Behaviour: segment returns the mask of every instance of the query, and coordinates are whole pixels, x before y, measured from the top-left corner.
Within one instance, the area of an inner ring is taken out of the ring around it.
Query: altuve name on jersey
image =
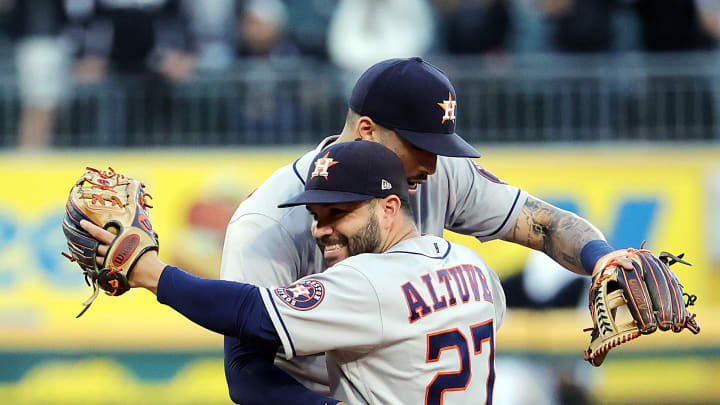
[[[402,289],[406,298],[409,311],[409,322],[412,323],[434,312],[457,305],[458,302],[465,303],[482,300],[492,303],[493,299],[485,276],[478,267],[468,264],[437,270],[434,277],[429,273],[420,277],[423,286],[418,288],[410,281],[402,285]]]

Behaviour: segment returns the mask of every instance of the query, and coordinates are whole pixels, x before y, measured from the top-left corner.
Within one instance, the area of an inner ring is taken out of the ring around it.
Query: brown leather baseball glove
[[[592,331],[590,344],[583,357],[594,366],[600,366],[610,349],[645,334],[649,334],[658,330],[680,332],[686,328],[695,334],[700,333],[700,326],[695,318],[695,314],[688,314],[687,307],[695,303],[697,296],[683,292],[683,287],[676,276],[667,266],[677,263],[690,264],[682,260],[683,255],[675,256],[663,251],[658,258],[642,247],[638,250],[630,248],[612,252],[599,259],[593,271],[589,307],[594,326],[584,331]],[[635,270],[627,270],[615,264],[615,260],[620,257],[626,257],[632,261]],[[625,305],[629,313],[625,320],[620,319],[620,310]]]
[[[107,171],[101,171],[88,167],[86,173],[76,181],[70,192],[62,225],[69,249],[71,254],[62,253],[70,260],[78,263],[83,271],[87,284],[93,287],[93,295],[83,304],[85,308],[76,316],[79,317],[86,311],[98,295],[99,288],[104,290],[109,295],[120,295],[130,289],[128,278],[136,262],[147,250],[158,250],[157,234],[153,230],[148,213],[150,195],[145,192],[145,186],[139,181],[117,173],[111,168]],[[102,264],[98,264],[96,259],[98,242],[79,225],[83,218],[118,235],[111,244]]]

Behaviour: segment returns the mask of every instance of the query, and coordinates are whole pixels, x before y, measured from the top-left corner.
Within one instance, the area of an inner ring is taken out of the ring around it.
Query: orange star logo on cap
[[[449,92],[448,100],[444,100],[443,103],[437,103],[437,105],[441,107],[445,112],[444,116],[442,118],[442,125],[448,120],[452,120],[454,122],[456,118],[456,114],[457,102],[453,100],[451,92]]]
[[[323,157],[319,159],[314,162],[315,168],[311,175],[311,179],[315,177],[321,176],[327,179],[329,173],[328,172],[329,167],[340,163],[329,157],[329,151]]]

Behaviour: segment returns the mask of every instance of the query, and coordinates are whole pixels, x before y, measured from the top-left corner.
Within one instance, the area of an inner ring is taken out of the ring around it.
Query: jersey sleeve
[[[446,229],[463,234],[474,236],[483,242],[501,238],[512,229],[527,198],[526,192],[501,180],[471,159],[444,158],[442,164],[446,165],[448,184],[448,209],[446,214],[445,225]]]
[[[298,250],[288,232],[275,220],[265,215],[252,213],[244,215],[231,221],[228,225],[224,243],[221,267],[221,279],[233,281],[239,281],[264,287],[289,284],[298,279],[298,269],[300,265]]]
[[[339,264],[322,273],[306,277],[286,287],[261,289],[261,296],[282,343],[287,360],[295,356],[306,355],[340,349],[364,353],[370,351],[381,342],[383,333],[380,302],[376,290],[371,282],[362,273],[351,267]]]

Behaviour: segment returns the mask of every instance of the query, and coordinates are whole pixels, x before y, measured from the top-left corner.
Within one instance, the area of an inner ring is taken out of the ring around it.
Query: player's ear
[[[394,195],[390,195],[381,200],[382,202],[383,215],[386,217],[393,218],[398,216],[400,212],[401,202],[398,196]]]
[[[377,141],[376,136],[377,126],[371,118],[366,116],[362,116],[356,121],[355,128],[355,135],[360,138],[364,140],[371,141]]]

